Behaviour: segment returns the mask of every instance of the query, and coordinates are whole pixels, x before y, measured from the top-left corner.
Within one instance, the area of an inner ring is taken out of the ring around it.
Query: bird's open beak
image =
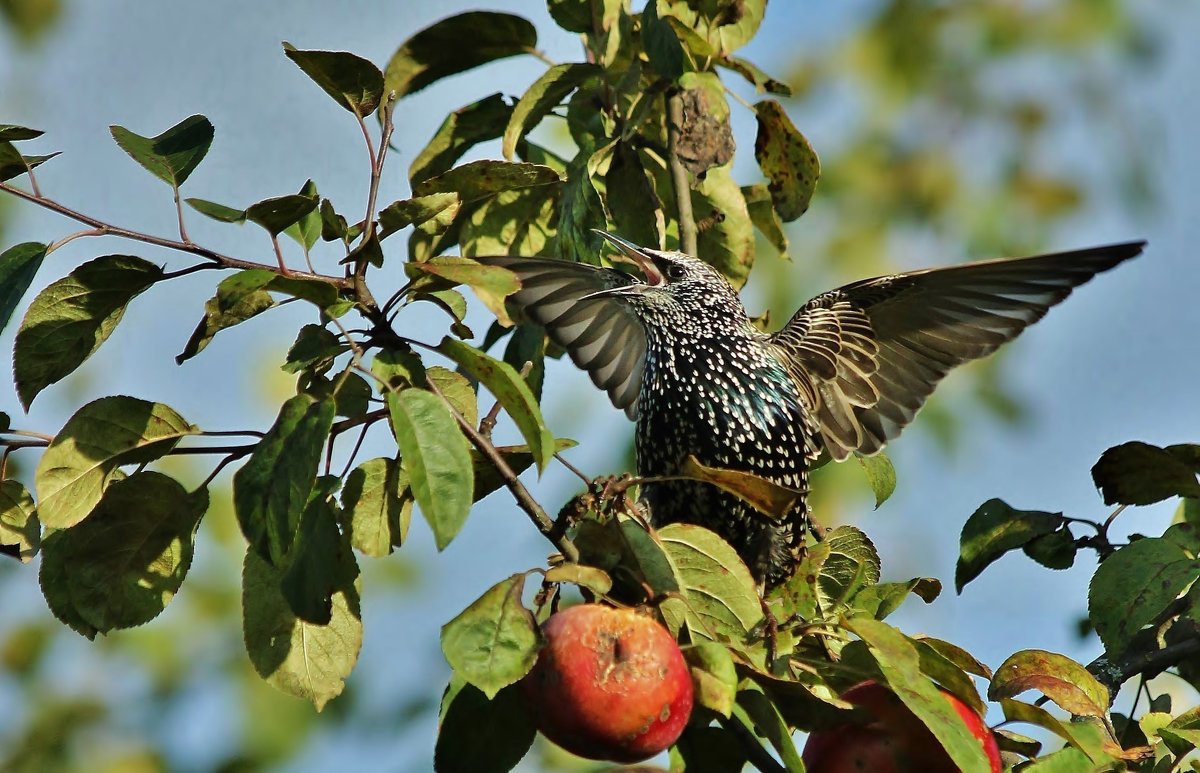
[[[605,231],[597,229],[591,229],[596,233],[615,246],[623,257],[637,266],[644,275],[644,285],[651,287],[657,287],[665,284],[665,278],[662,273],[653,262],[648,254],[641,248],[626,240]]]

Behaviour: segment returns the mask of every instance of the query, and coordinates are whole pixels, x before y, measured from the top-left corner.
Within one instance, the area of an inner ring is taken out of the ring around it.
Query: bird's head
[[[641,247],[607,232],[596,230],[598,234],[618,249],[617,261],[635,264],[642,275],[641,279],[628,284],[599,291],[588,297],[606,296],[621,298],[642,318],[671,325],[682,318],[698,318],[709,323],[734,322],[740,323],[746,319],[745,311],[735,291],[720,273],[699,259],[677,251],[663,251]]]

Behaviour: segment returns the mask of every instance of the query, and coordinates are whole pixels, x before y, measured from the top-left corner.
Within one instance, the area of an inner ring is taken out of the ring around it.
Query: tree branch
[[[697,237],[697,230],[692,208],[691,191],[687,171],[678,156],[677,145],[684,121],[682,96],[680,90],[674,90],[666,95],[668,148],[668,162],[673,185],[678,216],[680,240],[680,251],[693,256],[698,254]]]
[[[0,190],[91,227],[95,230],[72,235],[74,239],[83,236],[115,236],[180,252],[197,255],[225,268],[236,269],[265,269],[277,272],[276,266],[231,257],[189,241],[180,241],[156,236],[109,224],[70,208],[52,199],[0,182]],[[347,289],[351,287],[350,281],[343,278],[298,271],[288,271],[289,276],[331,284],[340,289]]]
[[[1120,686],[1135,676],[1144,675],[1147,679],[1156,676],[1171,667],[1200,654],[1200,638],[1193,637],[1148,651],[1129,652],[1115,662],[1111,661],[1105,656],[1101,656],[1087,666],[1088,671],[1109,688],[1111,696],[1115,697]]]

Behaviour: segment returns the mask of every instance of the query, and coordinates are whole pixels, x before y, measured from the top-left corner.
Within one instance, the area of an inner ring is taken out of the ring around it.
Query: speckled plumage
[[[986,355],[1016,335],[1089,278],[1141,252],[1142,242],[1022,259],[994,261],[869,279],[817,296],[800,309],[781,330],[769,336],[754,329],[734,289],[709,265],[681,253],[644,249],[604,233],[644,274],[641,280],[615,270],[551,259],[497,257],[482,260],[514,270],[523,282],[513,298],[637,424],[636,442],[639,476],[674,476],[690,454],[708,466],[752,472],[803,494],[782,521],[772,522],[743,502],[709,484],[686,480],[647,483],[643,495],[655,523],[690,522],[710,528],[731,542],[759,580],[772,586],[791,575],[807,528],[808,469],[824,448],[838,461],[855,452],[873,454],[907,425],[941,378],[954,366]]]

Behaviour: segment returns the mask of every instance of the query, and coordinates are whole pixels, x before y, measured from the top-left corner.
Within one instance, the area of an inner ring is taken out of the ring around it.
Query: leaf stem
[[[52,199],[44,197],[37,192],[29,192],[0,181],[0,190],[30,202],[68,218],[92,227],[95,232],[82,232],[76,236],[115,236],[176,251],[200,256],[224,268],[235,269],[259,269],[276,270],[272,265],[230,257],[190,241],[180,241],[157,236],[110,224],[70,208]],[[351,282],[347,279],[312,273],[291,271],[291,276],[330,284],[340,289],[351,288]]]
[[[736,718],[726,718],[718,715],[717,719],[720,725],[732,734],[739,742],[747,754],[748,761],[763,773],[786,773],[786,768],[776,761],[756,739],[753,733]]]
[[[679,157],[677,147],[684,119],[682,95],[678,89],[666,94],[668,149],[668,160],[674,192],[678,217],[680,240],[680,251],[693,256],[698,254],[697,237],[697,229],[693,213],[688,173]]]

